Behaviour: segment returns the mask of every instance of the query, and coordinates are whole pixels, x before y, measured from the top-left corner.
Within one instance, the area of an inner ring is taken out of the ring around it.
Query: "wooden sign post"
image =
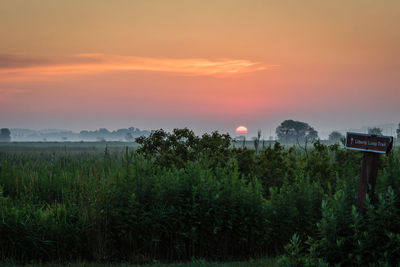
[[[379,155],[388,153],[391,149],[393,145],[393,137],[389,136],[374,135],[368,134],[354,133],[348,132],[346,138],[345,148],[351,150],[364,151],[361,173],[359,182],[358,187],[358,193],[357,204],[359,212],[364,212],[364,204],[366,200],[366,194],[368,193],[372,201],[376,200],[375,199],[374,192],[375,188],[378,169],[379,159]],[[369,191],[369,184],[371,188]]]

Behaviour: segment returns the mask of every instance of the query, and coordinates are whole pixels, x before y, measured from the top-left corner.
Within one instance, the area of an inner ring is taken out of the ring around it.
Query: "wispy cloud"
[[[0,81],[25,80],[40,80],[59,76],[78,75],[87,75],[123,71],[143,71],[166,72],[183,75],[202,76],[229,76],[269,69],[277,65],[268,65],[258,62],[240,59],[220,59],[214,60],[199,58],[187,58],[183,59],[165,58],[154,58],[123,56],[108,55],[102,54],[80,54],[75,56],[60,58],[58,60],[46,58],[36,58],[11,55],[0,55]]]

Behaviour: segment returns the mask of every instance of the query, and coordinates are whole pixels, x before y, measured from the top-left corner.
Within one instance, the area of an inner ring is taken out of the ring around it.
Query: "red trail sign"
[[[362,167],[360,178],[358,186],[358,197],[357,202],[359,211],[364,213],[364,204],[366,200],[366,195],[368,192],[368,185],[371,185],[371,189],[369,193],[371,201],[375,201],[374,192],[378,170],[379,154],[384,154],[388,153],[391,149],[393,145],[393,137],[389,136],[374,135],[368,134],[355,133],[347,132],[345,147],[346,149],[362,151],[364,152],[363,158]]]
[[[345,148],[348,149],[369,152],[380,153],[385,154],[391,150],[393,143],[393,137],[389,136],[374,135],[368,134],[354,133],[348,132],[347,134]]]

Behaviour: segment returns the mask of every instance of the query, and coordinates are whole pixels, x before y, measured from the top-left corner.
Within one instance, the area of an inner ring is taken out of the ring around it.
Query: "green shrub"
[[[293,149],[288,150],[290,151],[285,151],[283,146],[276,142],[273,147],[267,147],[260,151],[254,163],[254,174],[261,182],[263,186],[265,195],[269,195],[269,188],[274,187],[280,187],[283,183],[285,179],[292,181],[296,180],[295,179],[296,160],[293,157]]]
[[[309,242],[310,247],[308,253],[304,256],[300,254],[296,257],[305,258],[310,261],[315,261],[322,260],[334,265],[338,264],[346,266],[374,266],[376,264],[393,266],[397,264],[400,256],[400,235],[399,210],[396,206],[397,198],[393,190],[389,187],[386,191],[378,195],[378,201],[376,207],[367,201],[365,214],[360,214],[354,205],[348,205],[344,191],[338,191],[335,195],[333,199],[323,201],[322,210],[322,219],[317,225],[319,235],[314,239]]]
[[[300,233],[301,237],[306,237],[308,235],[314,235],[315,231],[315,224],[321,217],[320,205],[323,195],[323,191],[320,185],[316,182],[312,182],[299,176],[295,183],[285,183],[280,189],[274,188],[271,189],[271,193],[270,200],[267,201],[267,213],[266,217],[268,224],[268,233],[270,243],[268,247],[273,250],[274,253],[281,253],[285,244],[287,244],[294,233]]]

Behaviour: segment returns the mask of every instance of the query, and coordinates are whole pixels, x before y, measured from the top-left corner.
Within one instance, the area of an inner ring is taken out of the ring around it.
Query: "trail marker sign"
[[[391,149],[393,144],[393,137],[389,136],[374,135],[348,132],[346,138],[345,148],[348,149],[362,151],[367,152],[371,152],[384,154],[388,153]]]
[[[348,132],[346,136],[345,148],[351,150],[364,151],[361,173],[359,182],[358,187],[358,193],[357,204],[359,212],[364,212],[364,204],[366,200],[366,194],[368,193],[369,185],[371,185],[371,189],[369,193],[371,201],[375,201],[374,192],[378,170],[379,154],[384,154],[389,153],[393,145],[393,137],[389,136],[374,135],[368,134],[356,133]]]

